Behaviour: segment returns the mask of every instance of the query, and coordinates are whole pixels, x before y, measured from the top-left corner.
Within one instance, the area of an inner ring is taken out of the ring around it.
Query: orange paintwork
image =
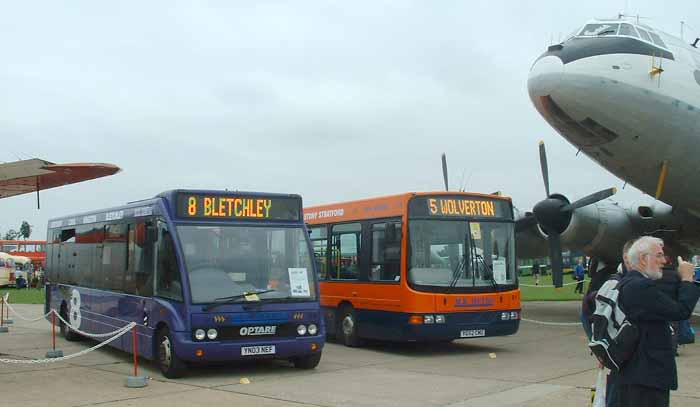
[[[407,220],[408,202],[413,196],[438,196],[443,195],[471,197],[483,197],[510,201],[510,198],[494,195],[452,192],[430,192],[426,193],[411,193],[332,204],[304,208],[304,219],[308,225],[317,225],[393,217],[402,217],[401,266],[400,281],[396,283],[390,282],[372,282],[325,280],[320,280],[321,305],[325,307],[336,307],[343,302],[348,302],[355,308],[360,309],[389,311],[408,313],[455,312],[487,311],[520,309],[520,289],[494,293],[461,293],[449,294],[414,291],[407,283],[408,224]]]

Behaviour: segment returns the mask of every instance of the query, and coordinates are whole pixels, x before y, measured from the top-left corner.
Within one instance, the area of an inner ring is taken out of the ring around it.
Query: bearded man
[[[663,275],[662,268],[666,262],[662,239],[646,236],[634,242],[628,253],[628,259],[632,269],[625,275],[619,302],[628,319],[639,328],[639,343],[634,355],[621,370],[618,377],[620,406],[647,407],[669,407],[670,390],[677,390],[677,374],[674,351],[672,347],[670,322],[689,318],[700,296],[700,288],[693,283],[694,265],[678,257],[678,272],[680,279],[677,299],[671,298],[658,284]]]

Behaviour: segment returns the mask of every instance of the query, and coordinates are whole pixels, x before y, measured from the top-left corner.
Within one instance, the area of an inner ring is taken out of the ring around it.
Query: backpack
[[[678,337],[678,344],[682,345],[686,344],[690,344],[695,342],[695,331],[688,320],[684,320],[679,322]]]
[[[624,311],[620,305],[620,294],[626,281],[622,281],[619,277],[613,276],[602,285],[595,296],[595,311],[591,316],[592,333],[589,348],[602,365],[614,372],[619,372],[632,357],[636,349],[639,338],[639,330],[637,326],[628,320]]]

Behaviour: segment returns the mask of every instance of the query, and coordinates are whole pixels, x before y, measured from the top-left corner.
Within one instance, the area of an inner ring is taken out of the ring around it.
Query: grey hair
[[[628,254],[627,254],[629,263],[636,268],[636,267],[640,266],[641,255],[649,253],[653,245],[657,244],[663,247],[664,244],[662,239],[650,236],[643,236],[635,241],[629,249]]]

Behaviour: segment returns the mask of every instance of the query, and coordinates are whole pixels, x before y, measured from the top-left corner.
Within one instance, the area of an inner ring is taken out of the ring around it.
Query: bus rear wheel
[[[302,369],[312,369],[316,368],[320,361],[322,356],[321,352],[319,352],[314,354],[302,357],[292,358],[292,362],[295,368]]]
[[[345,305],[340,311],[337,320],[336,336],[344,345],[351,347],[357,347],[361,345],[361,340],[359,336],[357,315],[353,307],[349,305]]]
[[[174,350],[174,342],[167,326],[158,330],[157,339],[157,351],[159,367],[163,375],[167,378],[175,378],[182,377],[186,366],[184,362],[177,357]]]
[[[81,339],[81,336],[75,332],[70,328],[68,324],[64,323],[63,321],[59,321],[59,326],[60,334],[68,341],[77,341]],[[66,321],[70,321],[69,320],[68,314],[65,306],[63,306],[60,312],[61,318]]]

